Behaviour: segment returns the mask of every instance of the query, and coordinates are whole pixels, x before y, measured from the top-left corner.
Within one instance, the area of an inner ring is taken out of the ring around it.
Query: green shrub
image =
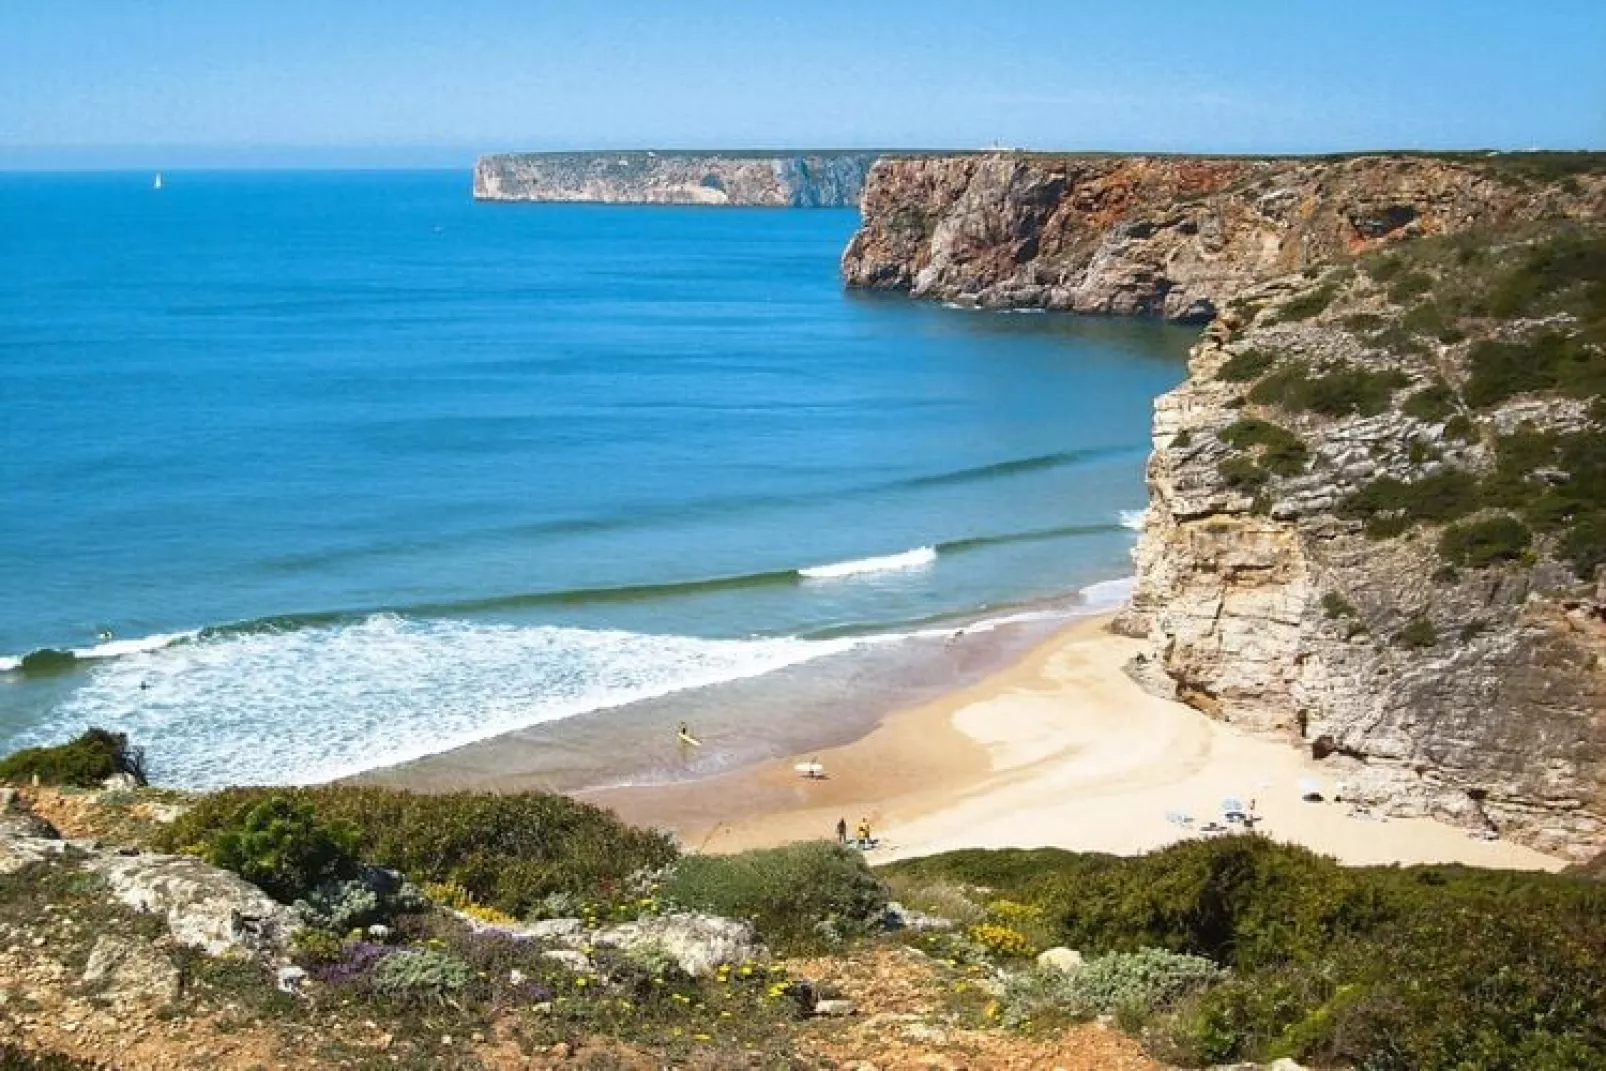
[[[1455,565],[1468,568],[1483,568],[1502,562],[1521,560],[1531,543],[1531,532],[1522,522],[1508,515],[1494,517],[1452,525],[1441,534],[1438,551],[1445,560]]]
[[[1446,437],[1469,443],[1474,441],[1477,437],[1476,429],[1469,417],[1464,414],[1458,413],[1449,418],[1445,425],[1445,433]]]
[[[604,901],[624,892],[632,876],[662,868],[676,857],[674,848],[662,834],[625,825],[609,812],[560,796],[537,793],[498,795],[483,793],[416,794],[366,786],[335,785],[296,789],[231,789],[205,796],[163,834],[170,848],[205,841],[242,806],[279,793],[311,806],[323,820],[353,825],[359,833],[357,853],[363,863],[400,871],[416,882],[458,882],[480,903],[519,917],[550,893],[567,892]]]
[[[1188,1065],[1290,1056],[1316,1066],[1376,1068],[1584,1068],[1606,1045],[1606,989],[1598,984],[1606,965],[1606,884],[1581,877],[1447,866],[1345,868],[1291,845],[1244,836],[1178,844],[1147,856],[1126,858],[1058,852],[963,852],[891,864],[895,881],[961,882],[1039,906],[1061,921],[1062,942],[1090,954],[1157,946],[1202,955],[1233,969],[1232,977],[1183,997],[1145,1032],[1166,1058]]]
[[[1080,1020],[1103,1014],[1124,1014],[1139,1020],[1192,992],[1224,979],[1226,972],[1208,959],[1147,947],[1131,953],[1113,952],[1087,961],[1080,969],[1069,973],[1053,968],[1037,968],[1008,976],[1001,1000],[1003,1022],[1011,1026],[1057,1018]]]
[[[1257,463],[1267,471],[1276,475],[1291,476],[1303,472],[1308,462],[1308,452],[1302,441],[1295,435],[1278,425],[1254,418],[1243,418],[1231,424],[1220,433],[1221,440],[1241,449],[1262,447]]]
[[[1427,649],[1436,646],[1439,639],[1437,631],[1432,622],[1425,617],[1418,616],[1409,621],[1395,636],[1396,642],[1401,646],[1413,649]]]
[[[445,999],[466,986],[470,979],[468,966],[460,959],[445,953],[428,950],[408,950],[394,953],[379,960],[371,973],[371,982],[376,991],[393,997]]]
[[[1346,329],[1356,333],[1363,333],[1375,331],[1383,326],[1384,320],[1380,315],[1366,312],[1360,312],[1345,316],[1342,321]]]
[[[1359,616],[1356,607],[1341,595],[1335,592],[1328,592],[1323,595],[1321,602],[1325,615],[1328,619],[1353,618]]]
[[[308,891],[293,903],[298,915],[310,926],[339,934],[391,921],[398,915],[425,911],[429,902],[417,887],[384,871],[376,871],[351,879],[328,879]]]
[[[41,784],[93,787],[118,774],[129,774],[141,785],[146,784],[143,751],[129,747],[126,735],[97,728],[90,728],[74,740],[61,745],[23,749],[0,760],[0,781],[25,783],[37,778]]]
[[[1432,276],[1420,271],[1414,271],[1394,280],[1389,287],[1388,292],[1389,297],[1395,304],[1405,304],[1429,292],[1434,287],[1434,280]]]
[[[1606,353],[1574,336],[1550,331],[1525,344],[1485,340],[1475,344],[1469,354],[1470,373],[1464,391],[1468,404],[1480,408],[1490,407],[1518,394],[1556,389],[1572,397],[1591,398],[1606,394]]]
[[[1478,480],[1461,469],[1445,469],[1411,483],[1392,477],[1383,477],[1357,490],[1339,503],[1335,510],[1341,517],[1365,520],[1367,533],[1375,538],[1384,538],[1398,534],[1418,522],[1443,523],[1468,515],[1478,509],[1482,503]]]
[[[1606,512],[1597,512],[1579,521],[1561,540],[1562,553],[1573,562],[1576,574],[1583,579],[1593,579],[1599,567],[1606,563]]]
[[[1241,456],[1231,456],[1218,463],[1218,473],[1228,488],[1249,494],[1257,493],[1269,480],[1269,473],[1250,458]]]
[[[1402,410],[1405,414],[1427,422],[1441,422],[1452,416],[1456,410],[1456,395],[1444,382],[1437,382],[1412,394],[1402,403]]]
[[[1363,262],[1363,268],[1372,279],[1380,283],[1387,283],[1399,275],[1404,268],[1404,263],[1398,257],[1389,255],[1380,255]]]
[[[1174,436],[1171,443],[1171,447],[1177,449],[1187,448],[1192,442],[1191,432],[1187,429],[1183,429]]]
[[[760,933],[780,947],[806,948],[829,942],[837,937],[866,932],[883,916],[887,902],[886,889],[869,869],[860,853],[835,843],[822,841],[800,843],[724,856],[687,856],[677,864],[662,893],[671,902],[689,908],[753,921]]]
[[[238,805],[227,820],[196,845],[207,862],[238,874],[283,903],[292,902],[326,880],[349,872],[355,861],[357,831],[347,823],[323,821],[309,804],[284,795],[275,795]]]
[[[1375,415],[1383,411],[1395,390],[1406,385],[1410,379],[1397,370],[1372,372],[1338,362],[1313,377],[1306,365],[1289,364],[1263,379],[1250,391],[1249,399],[1258,404],[1278,405],[1295,412],[1310,411],[1333,417],[1352,415]]]
[[[1277,323],[1302,321],[1318,315],[1330,305],[1337,292],[1336,286],[1329,283],[1305,291],[1286,301],[1276,309],[1273,322]]]
[[[1219,379],[1229,382],[1245,382],[1257,379],[1275,364],[1277,356],[1258,350],[1248,350],[1232,355],[1221,367],[1217,374]]]

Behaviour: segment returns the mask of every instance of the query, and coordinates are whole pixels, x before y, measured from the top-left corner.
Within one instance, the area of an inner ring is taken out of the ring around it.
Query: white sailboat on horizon
[[[161,173],[157,172],[154,177],[153,184],[153,189],[160,190],[163,188],[163,178]]]

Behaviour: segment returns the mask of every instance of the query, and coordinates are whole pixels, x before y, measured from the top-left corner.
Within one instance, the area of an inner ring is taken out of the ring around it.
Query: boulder
[[[0,797],[0,874],[13,873],[27,866],[62,854],[67,846],[56,829],[43,820],[16,805],[14,793],[7,788],[5,797]]]
[[[1036,959],[1037,965],[1042,968],[1057,970],[1068,974],[1078,972],[1082,967],[1084,962],[1082,954],[1078,951],[1063,947],[1055,947],[1042,952]]]
[[[952,920],[911,909],[896,901],[892,901],[887,904],[883,918],[883,927],[889,931],[908,930],[916,932],[953,930],[957,924]]]
[[[518,932],[533,939],[566,944],[580,942],[584,935],[584,924],[579,918],[559,918],[533,922],[520,927]]]
[[[599,947],[616,948],[627,952],[650,948],[660,949],[677,963],[681,970],[693,977],[706,976],[721,964],[740,965],[757,957],[761,951],[750,923],[715,916],[687,913],[645,918],[604,928],[592,935],[592,943]]]
[[[163,915],[175,940],[218,956],[229,952],[274,956],[284,954],[291,936],[303,926],[290,909],[272,900],[261,890],[233,874],[189,857],[154,854],[122,855],[93,856],[85,866],[105,878],[114,897],[129,908]]]
[[[175,999],[180,991],[180,973],[175,964],[152,942],[105,935],[98,938],[90,953],[82,978],[83,984],[100,987],[100,994],[117,1004],[140,1003],[159,1005]]]
[[[855,1015],[857,1011],[856,1007],[851,1001],[843,999],[822,999],[814,1002],[812,1012],[813,1016],[834,1018],[849,1017]]]

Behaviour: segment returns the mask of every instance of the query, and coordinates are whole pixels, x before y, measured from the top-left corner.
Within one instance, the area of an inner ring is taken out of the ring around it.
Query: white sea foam
[[[1144,509],[1128,509],[1119,511],[1119,523],[1122,527],[1136,531],[1142,530],[1148,511]]]
[[[916,569],[928,567],[936,561],[938,554],[933,546],[924,546],[896,554],[846,561],[799,569],[799,576],[809,579],[837,579],[865,574]]]
[[[1125,577],[1118,579],[1099,582],[1084,587],[1081,592],[1087,612],[1102,612],[1115,609],[1125,605],[1130,601],[1135,585],[1135,577]]]
[[[110,640],[88,647],[71,648],[70,653],[80,660],[111,659],[159,650],[180,642],[193,639],[198,635],[198,631],[171,632],[123,640]],[[23,656],[0,656],[0,673],[13,671],[20,668]]]
[[[113,728],[149,745],[159,782],[209,788],[228,783],[309,783],[433,754],[523,727],[692,688],[758,675],[853,648],[851,639],[814,641],[791,638],[730,640],[551,627],[524,627],[375,615],[353,623],[321,628],[214,636],[94,663],[73,695],[19,745],[61,738],[89,723]]]

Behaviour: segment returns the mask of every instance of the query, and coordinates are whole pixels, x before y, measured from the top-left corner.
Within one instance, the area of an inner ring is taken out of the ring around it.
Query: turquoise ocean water
[[[856,212],[474,204],[465,173],[172,173],[158,192],[147,174],[0,175],[0,590],[0,751],[106,724],[151,744],[157,779],[186,785],[323,779],[635,700],[793,667],[856,646],[1021,611],[1128,573],[1153,396],[1180,381],[1190,331],[1148,323],[957,310],[843,291],[836,260],[857,222]],[[24,673],[21,656],[47,646],[79,654],[66,673]]]

